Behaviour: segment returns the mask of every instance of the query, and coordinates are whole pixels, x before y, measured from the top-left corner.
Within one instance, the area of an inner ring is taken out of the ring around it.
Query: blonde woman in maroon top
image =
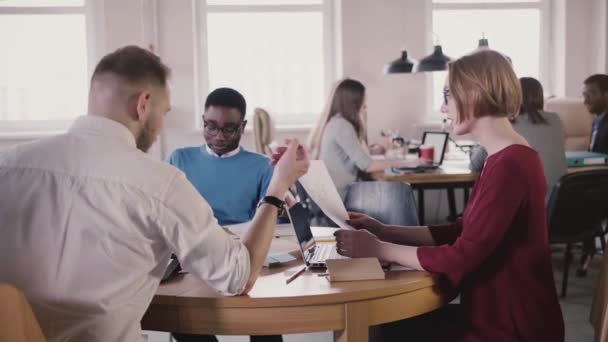
[[[359,230],[341,230],[336,232],[338,253],[352,257],[373,257],[437,274],[461,295],[461,304],[427,315],[414,324],[403,321],[400,339],[419,337],[415,340],[448,341],[564,341],[564,324],[555,288],[550,258],[544,202],[546,184],[539,155],[512,127],[508,117],[518,113],[521,102],[521,92],[519,82],[506,58],[496,51],[484,50],[460,58],[449,65],[449,74],[444,91],[444,105],[442,110],[454,123],[454,134],[460,135],[470,133],[485,147],[489,155],[461,219],[455,223],[441,226],[403,227],[386,226],[362,214],[351,214],[350,224]],[[450,312],[460,312],[456,317],[449,317]],[[387,340],[398,336],[384,334]]]

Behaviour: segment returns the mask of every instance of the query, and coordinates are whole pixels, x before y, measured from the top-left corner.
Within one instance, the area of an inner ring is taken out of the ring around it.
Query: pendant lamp
[[[402,53],[400,58],[393,61],[384,66],[384,74],[405,73],[409,73],[413,72],[414,67],[416,63],[416,61],[409,58],[406,50],[402,50]]]
[[[434,50],[432,54],[421,59],[416,68],[416,72],[423,72],[442,71],[447,70],[447,65],[451,60],[451,58],[443,54],[441,45],[435,45]]]

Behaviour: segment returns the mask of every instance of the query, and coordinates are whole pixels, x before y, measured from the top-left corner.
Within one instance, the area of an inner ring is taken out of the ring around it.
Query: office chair
[[[0,341],[23,342],[44,342],[45,338],[28,302],[26,298],[22,292],[13,286],[8,284],[0,284]]]
[[[608,170],[593,170],[568,174],[560,178],[552,190],[547,205],[547,216],[549,231],[549,242],[566,244],[561,294],[565,298],[567,291],[567,284],[569,267],[572,257],[572,244],[594,238],[599,236],[603,249],[605,249],[604,231],[602,229],[602,221],[608,217]]]
[[[370,182],[356,182],[351,184],[348,189],[345,199],[345,205],[347,210],[365,214],[387,225],[394,225],[415,226],[419,225],[416,205],[412,189],[409,184],[397,182],[379,181],[372,181]]]
[[[254,135],[256,150],[256,152],[270,156],[272,153],[270,146],[273,140],[273,127],[272,120],[270,116],[267,111],[261,108],[255,108],[253,122],[254,120]]]

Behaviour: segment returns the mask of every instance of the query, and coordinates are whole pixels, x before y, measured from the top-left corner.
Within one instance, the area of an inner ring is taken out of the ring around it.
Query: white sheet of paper
[[[307,173],[299,179],[299,181],[313,201],[317,204],[322,211],[326,215],[341,228],[353,229],[345,222],[348,218],[348,213],[323,161],[319,160],[311,160],[309,169]]]

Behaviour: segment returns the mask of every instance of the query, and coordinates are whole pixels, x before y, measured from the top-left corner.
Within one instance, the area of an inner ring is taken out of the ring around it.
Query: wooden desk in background
[[[409,173],[398,175],[390,175],[383,172],[378,172],[371,174],[372,178],[376,180],[391,181],[409,183],[413,189],[417,191],[418,203],[418,214],[420,225],[425,225],[424,190],[437,189],[447,189],[449,211],[451,219],[457,216],[454,190],[458,188],[462,188],[464,192],[464,206],[468,202],[469,190],[474,184],[479,174],[470,171],[468,168],[460,167],[453,167],[448,164],[438,169],[420,173]]]
[[[369,341],[369,326],[410,318],[439,308],[451,300],[439,292],[435,277],[425,272],[411,271],[389,272],[386,280],[329,283],[327,279],[309,271],[305,272],[287,286],[285,270],[295,270],[303,264],[299,259],[281,268],[264,269],[248,296],[222,297],[190,274],[181,275],[161,285],[142,321],[142,329],[171,332],[225,335],[259,335],[335,331],[337,342]],[[275,241],[290,239],[283,237],[273,240],[273,253]],[[297,246],[292,238],[294,251]],[[316,236],[320,229],[314,228]]]
[[[457,215],[455,201],[454,189],[462,188],[464,192],[464,205],[466,206],[469,195],[469,189],[472,188],[479,175],[479,174],[471,171],[467,168],[450,166],[448,162],[446,165],[436,170],[422,173],[409,173],[398,175],[390,175],[383,172],[372,173],[372,178],[377,180],[403,182],[411,185],[412,189],[417,190],[418,198],[418,213],[420,224],[424,225],[425,210],[424,205],[424,190],[431,189],[447,189],[448,203],[450,215],[453,218]],[[600,166],[576,167],[568,168],[567,173],[569,174],[579,172],[605,169],[608,169],[608,165],[602,165]]]

